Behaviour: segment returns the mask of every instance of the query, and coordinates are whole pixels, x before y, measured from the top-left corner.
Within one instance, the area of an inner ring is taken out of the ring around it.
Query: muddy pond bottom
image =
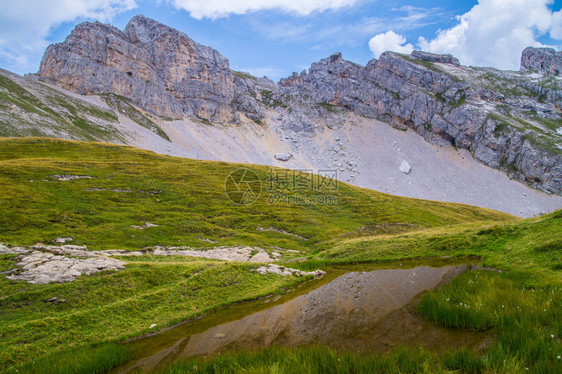
[[[228,351],[249,350],[278,345],[291,346],[302,346],[311,344],[327,346],[335,349],[363,353],[388,351],[397,346],[421,346],[438,352],[462,346],[477,350],[483,349],[490,339],[489,334],[457,329],[442,328],[424,320],[413,312],[419,295],[447,282],[468,269],[467,265],[437,267],[422,266],[409,269],[387,269],[364,272],[350,271],[301,295],[259,311],[225,323],[211,325],[208,316],[141,340],[137,344],[142,356],[119,369],[121,373],[153,370],[179,359],[202,355],[211,355]]]

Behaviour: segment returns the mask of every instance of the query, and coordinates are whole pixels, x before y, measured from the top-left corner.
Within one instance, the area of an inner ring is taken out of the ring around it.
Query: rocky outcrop
[[[442,56],[419,52],[414,52],[409,56],[385,51],[378,60],[372,60],[364,67],[345,60],[338,53],[311,65],[309,73],[294,74],[280,81],[280,87],[274,94],[274,99],[289,105],[286,97],[302,104],[292,106],[294,117],[302,116],[314,120],[323,114],[317,110],[318,105],[332,112],[340,110],[352,111],[362,116],[379,119],[399,128],[413,129],[432,142],[451,144],[456,147],[470,150],[478,160],[489,166],[502,169],[513,177],[545,191],[559,194],[562,189],[562,156],[560,151],[561,135],[544,124],[562,122],[560,112],[561,104],[557,89],[531,89],[530,80],[524,76],[486,68],[465,68],[457,65],[456,60],[447,55]],[[533,83],[540,88],[542,83]]]
[[[160,247],[155,247],[151,254],[158,256],[184,256],[197,257],[230,261],[268,262],[280,259],[279,258],[279,254],[272,252],[273,260],[265,250],[257,247],[219,247],[203,250],[199,250],[188,247],[172,247],[168,248]]]
[[[272,92],[276,86],[275,82],[265,77],[261,78],[256,78],[245,73],[235,72],[235,86],[234,99],[232,104],[235,111],[234,122],[239,123],[240,121],[240,113],[244,114],[248,118],[257,123],[260,123],[265,117],[264,105],[261,103],[268,98],[268,94]]]
[[[198,44],[183,33],[140,15],[133,18],[123,31],[108,25],[86,22],[78,25],[64,42],[49,46],[42,60],[39,72],[40,79],[55,83],[63,88],[83,94],[106,93],[113,93],[124,96],[136,104],[154,114],[165,117],[178,118],[187,115],[199,117],[217,122],[227,122],[232,120],[233,114],[232,105],[235,95],[234,76],[227,59],[214,49]]]
[[[555,75],[562,75],[562,52],[558,52],[551,48],[538,48],[528,47],[522,52],[521,63],[521,70],[528,70],[546,73],[551,73]]]
[[[97,255],[87,251],[86,247],[70,246],[64,246],[60,247],[52,246],[37,245],[30,249],[19,247],[8,247],[0,244],[0,254],[16,254],[20,255],[17,264],[18,268],[7,272],[6,278],[13,280],[17,280],[26,281],[33,284],[47,284],[53,282],[62,283],[74,281],[78,277],[82,275],[90,275],[102,271],[115,271],[124,269],[125,263],[119,260]]]
[[[418,59],[431,62],[440,63],[444,63],[451,64],[456,66],[460,66],[459,60],[453,56],[449,54],[436,54],[428,52],[420,51],[416,51],[411,52],[411,56]]]
[[[61,246],[37,244],[30,248],[22,247],[9,247],[0,243],[0,254],[6,254],[19,255],[17,264],[18,268],[5,272],[7,279],[26,281],[33,284],[45,284],[53,282],[63,283],[73,281],[81,275],[90,275],[102,271],[115,271],[124,269],[126,263],[110,256],[120,256],[124,257],[149,255],[158,256],[185,256],[228,261],[238,261],[264,263],[280,260],[281,254],[272,251],[271,256],[262,248],[237,246],[231,247],[217,247],[203,250],[186,247],[155,247],[151,250],[134,251],[118,250],[89,251],[86,246],[65,245]],[[284,268],[273,265],[269,267],[263,267],[266,271],[260,273],[264,274],[268,272],[277,274],[302,276],[311,274],[316,276],[324,273],[318,271],[311,273],[302,272],[292,269],[288,269],[289,273],[283,272]]]
[[[270,265],[260,267],[254,270],[260,274],[273,274],[287,276],[296,276],[300,277],[305,276],[313,276],[317,279],[322,277],[326,273],[322,270],[318,270],[310,272],[306,272],[296,269],[291,268],[287,268],[283,266],[272,264],[268,264]]]

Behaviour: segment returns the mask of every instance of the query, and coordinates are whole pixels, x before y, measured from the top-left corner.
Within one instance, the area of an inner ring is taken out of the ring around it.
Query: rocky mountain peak
[[[562,52],[558,52],[551,48],[538,48],[528,47],[522,52],[521,61],[521,70],[530,70],[545,73],[550,73],[556,75],[562,75]]]
[[[505,72],[490,68],[467,68],[460,65],[458,59],[450,55],[439,55],[415,50],[409,55],[386,51],[377,59],[370,60],[365,67],[343,59],[339,53],[312,64],[308,73],[295,74],[280,81],[280,91],[276,96],[281,103],[284,97],[292,99],[284,104],[298,102],[299,106],[292,105],[293,121],[301,124],[294,129],[308,129],[306,119],[319,122],[328,118],[333,128],[335,113],[354,113],[367,118],[375,118],[403,130],[412,129],[431,142],[451,145],[471,151],[476,159],[489,166],[507,171],[509,175],[548,192],[560,193],[562,186],[562,160],[560,140],[560,109],[562,105],[562,91],[559,82],[512,72]]]
[[[548,74],[538,77],[524,73],[502,71],[490,68],[465,68],[454,56],[415,51],[408,55],[386,51],[363,66],[344,59],[340,51],[312,64],[309,69],[280,80],[277,84],[266,78],[258,79],[246,73],[232,71],[226,58],[212,48],[197,43],[181,32],[139,14],[132,18],[123,31],[97,22],[79,24],[65,42],[49,46],[42,61],[39,73],[41,79],[82,94],[114,93],[123,96],[139,107],[160,117],[173,118],[190,117],[205,123],[244,123],[249,121],[269,127],[272,121],[281,123],[282,130],[291,132],[290,138],[298,145],[301,138],[323,131],[323,125],[336,130],[351,116],[380,120],[403,130],[412,129],[431,142],[451,145],[469,150],[475,158],[488,166],[504,170],[511,176],[545,191],[556,193],[562,192],[562,153],[561,140],[562,83]],[[527,48],[522,55],[522,69],[559,74],[561,53],[550,49]]]
[[[444,63],[451,64],[456,66],[460,66],[459,60],[455,57],[449,54],[436,54],[422,51],[414,50],[411,54],[412,57],[422,60],[437,63]]]
[[[132,43],[139,44],[148,44],[152,41],[156,39],[155,35],[160,32],[165,33],[172,30],[171,28],[156,21],[146,17],[142,15],[136,15],[129,21],[124,31],[127,35],[129,39]]]
[[[341,52],[337,52],[333,54],[329,57],[329,59],[330,63],[334,63],[342,60],[342,54]]]
[[[50,46],[43,57],[39,71],[40,78],[54,83],[63,88],[83,94],[105,93],[112,92],[128,98],[134,103],[159,116],[171,118],[180,118],[185,115],[195,116],[220,122],[226,122],[232,120],[233,112],[230,105],[234,97],[234,77],[230,69],[228,60],[215,50],[197,43],[181,32],[146,17],[139,15],[133,18],[123,31],[109,25],[85,22],[77,26],[64,42]]]
[[[336,52],[330,56],[314,63],[312,63],[308,73],[304,71],[299,74],[295,73],[288,77],[280,80],[279,84],[283,87],[310,85],[311,83],[316,88],[321,89],[322,82],[326,84],[326,88],[334,83],[331,79],[340,79],[357,78],[361,73],[363,66],[344,59],[343,58],[341,52]]]

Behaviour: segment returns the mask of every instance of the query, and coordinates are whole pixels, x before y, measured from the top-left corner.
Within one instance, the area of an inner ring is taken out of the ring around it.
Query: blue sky
[[[453,53],[463,64],[518,69],[521,50],[527,46],[551,46],[560,50],[562,43],[562,0],[463,0],[459,1],[347,0],[225,0],[65,0],[0,0],[0,67],[20,74],[37,71],[44,49],[48,44],[62,41],[79,22],[99,20],[123,29],[133,15],[142,14],[182,31],[198,42],[215,48],[229,59],[232,69],[246,71],[259,76],[266,75],[276,80],[309,67],[311,63],[328,56],[335,51],[341,51],[346,59],[363,64],[386,50],[408,52],[415,48],[440,53]]]

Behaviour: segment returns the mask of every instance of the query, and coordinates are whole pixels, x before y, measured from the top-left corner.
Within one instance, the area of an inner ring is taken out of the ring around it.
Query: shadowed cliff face
[[[553,50],[528,48],[522,55],[522,72],[510,72],[487,68],[464,67],[452,56],[415,51],[410,56],[387,52],[363,66],[347,61],[338,53],[311,65],[310,69],[283,79],[277,84],[266,78],[257,78],[230,70],[228,60],[215,50],[198,44],[182,33],[143,16],[135,16],[123,31],[98,23],[79,24],[66,41],[49,47],[42,61],[39,73],[41,79],[81,94],[117,93],[147,111],[161,117],[176,119],[188,117],[205,122],[270,125],[276,120],[297,144],[327,127],[335,128],[352,114],[382,121],[400,129],[413,129],[431,143],[451,145],[470,151],[477,160],[490,167],[500,169],[513,178],[546,192],[560,194],[562,190],[562,80],[559,76],[560,54]]]

